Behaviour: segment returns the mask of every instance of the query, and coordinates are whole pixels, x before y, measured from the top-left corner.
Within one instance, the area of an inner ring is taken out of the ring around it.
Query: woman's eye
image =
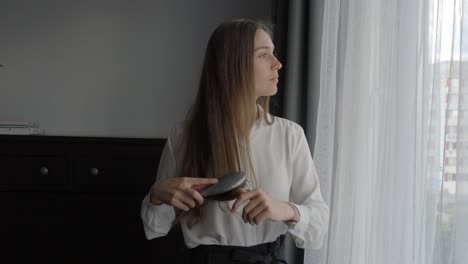
[[[267,56],[269,54],[265,53],[260,55],[259,54],[259,58],[263,58]]]

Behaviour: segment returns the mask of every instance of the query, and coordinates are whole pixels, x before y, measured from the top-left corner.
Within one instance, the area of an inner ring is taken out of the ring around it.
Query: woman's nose
[[[278,70],[282,68],[282,65],[280,61],[275,57],[274,58],[273,69],[276,70]]]

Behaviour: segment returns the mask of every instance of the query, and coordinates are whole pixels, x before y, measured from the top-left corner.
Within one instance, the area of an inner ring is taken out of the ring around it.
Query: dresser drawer
[[[154,158],[146,157],[113,157],[109,158],[91,157],[73,158],[72,171],[72,185],[74,190],[108,192],[119,191],[135,193],[140,193],[149,189],[156,177],[157,163]]]
[[[66,158],[53,156],[0,156],[0,166],[1,170],[0,179],[0,184],[3,189],[43,189],[46,187],[50,187],[53,189],[64,187],[67,185],[67,167]]]

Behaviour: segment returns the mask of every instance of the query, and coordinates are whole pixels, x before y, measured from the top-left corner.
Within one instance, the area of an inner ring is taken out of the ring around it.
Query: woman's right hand
[[[209,185],[217,183],[219,179],[213,178],[178,177],[175,177],[155,182],[151,188],[150,195],[150,202],[156,205],[167,204],[184,211],[188,211],[196,206],[197,202],[200,206],[205,200],[197,190],[203,189]]]

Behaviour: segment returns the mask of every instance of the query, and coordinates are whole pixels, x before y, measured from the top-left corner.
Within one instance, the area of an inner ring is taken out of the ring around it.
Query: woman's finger
[[[173,199],[170,204],[175,207],[181,210],[185,211],[189,211],[190,208],[179,200],[175,199]]]
[[[196,200],[199,205],[202,205],[204,201],[204,199],[201,194],[197,191],[191,188],[190,188],[186,190],[189,195],[194,199]]]
[[[268,217],[269,212],[266,207],[265,209],[264,207],[264,210],[260,212],[255,216],[253,220],[254,224],[259,224],[263,221]]]
[[[254,197],[257,193],[255,190],[253,191],[244,192],[240,194],[239,194],[238,198],[233,205],[231,209],[231,212],[233,212],[237,210],[242,204]]]
[[[254,222],[254,218],[260,213],[264,211],[265,211],[266,207],[265,205],[261,204],[252,209],[249,213],[245,213],[244,216],[246,220],[247,221],[251,224],[255,224]]]
[[[205,178],[191,177],[187,177],[183,179],[190,184],[190,188],[191,187],[194,185],[209,185],[214,184],[218,182],[218,179],[216,178]]]
[[[261,202],[261,200],[259,199],[252,199],[248,204],[244,206],[242,213],[242,217],[243,219],[247,219],[246,216],[250,213],[252,209],[256,208]]]
[[[176,195],[177,199],[178,199],[189,207],[192,208],[194,208],[196,204],[194,200],[188,193],[184,191],[179,191],[181,192],[177,192]]]
[[[192,185],[191,188],[198,191],[199,190],[203,189],[213,184],[194,184],[196,185]]]

